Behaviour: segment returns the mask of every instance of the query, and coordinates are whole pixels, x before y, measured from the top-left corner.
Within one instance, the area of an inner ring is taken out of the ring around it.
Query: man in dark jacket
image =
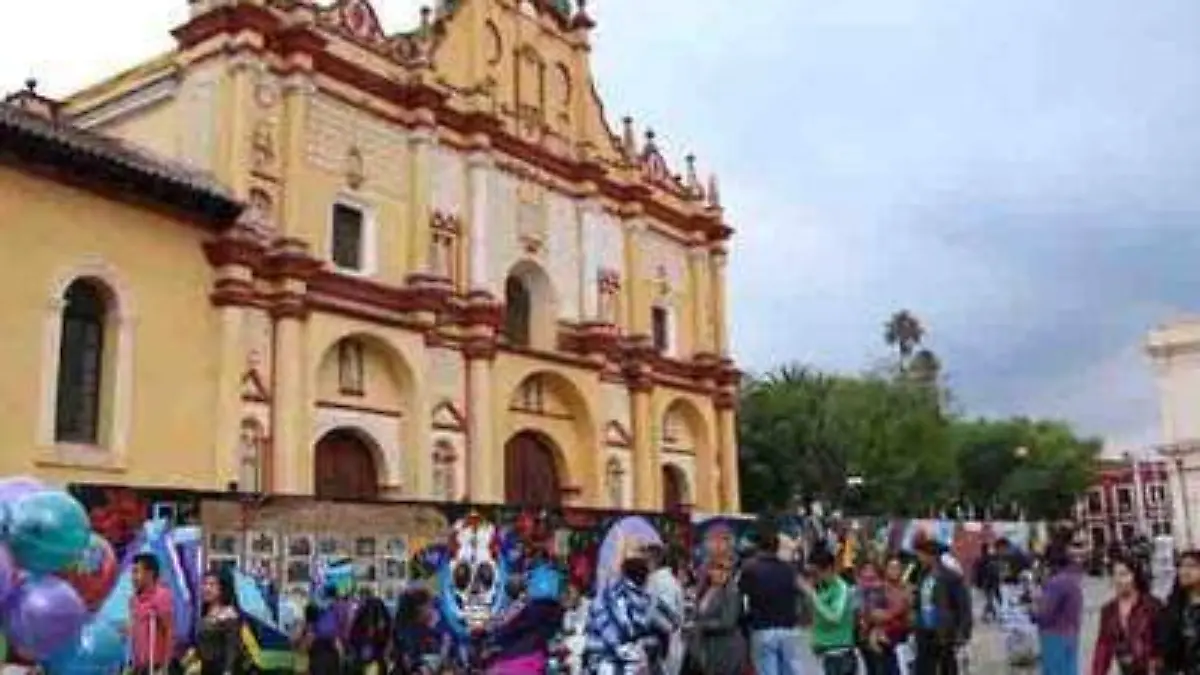
[[[796,570],[778,557],[779,542],[777,531],[770,523],[761,523],[756,533],[757,554],[743,565],[738,584],[746,602],[751,646],[751,657],[758,675],[800,675],[804,663],[802,638],[798,625],[798,610],[800,591]]]
[[[923,539],[915,545],[922,572],[917,588],[915,632],[917,654],[915,675],[958,675],[958,650],[970,640],[973,624],[969,587],[962,575],[948,568],[942,563],[943,547],[932,539]]]

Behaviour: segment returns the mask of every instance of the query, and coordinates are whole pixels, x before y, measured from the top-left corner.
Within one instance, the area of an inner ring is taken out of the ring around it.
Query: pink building
[[[1133,461],[1128,456],[1124,459],[1099,459],[1096,482],[1079,501],[1076,507],[1077,520],[1082,525],[1091,547],[1105,549],[1114,542],[1127,544],[1140,534],[1151,537],[1172,534],[1172,505],[1169,488],[1167,463],[1159,459]]]

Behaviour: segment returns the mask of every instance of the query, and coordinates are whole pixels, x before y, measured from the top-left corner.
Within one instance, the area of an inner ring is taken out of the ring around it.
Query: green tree
[[[949,451],[947,425],[927,389],[907,381],[875,376],[853,377],[827,374],[805,367],[787,366],[750,380],[743,389],[739,419],[744,507],[755,512],[793,507],[797,498],[811,498],[868,512],[922,515],[953,491],[954,455]],[[847,479],[853,476],[863,479],[862,490],[851,490]]]
[[[1054,519],[1068,516],[1078,496],[1092,483],[1095,462],[1102,445],[1099,439],[1079,437],[1068,424],[1058,421],[1012,418],[1001,420],[961,420],[954,422],[952,434],[955,451],[960,490],[963,496],[980,511],[1010,517],[1021,515],[1031,519]]]

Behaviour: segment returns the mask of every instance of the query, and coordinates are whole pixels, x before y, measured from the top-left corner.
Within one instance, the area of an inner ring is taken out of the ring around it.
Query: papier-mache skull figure
[[[442,609],[452,628],[461,636],[486,623],[494,613],[502,609],[505,599],[502,591],[506,574],[506,566],[500,552],[500,534],[496,526],[483,520],[475,513],[454,524],[449,549],[448,563],[441,573]]]

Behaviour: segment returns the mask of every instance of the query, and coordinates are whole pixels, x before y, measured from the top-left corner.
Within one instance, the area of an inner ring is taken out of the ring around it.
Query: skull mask
[[[470,518],[455,524],[452,554],[448,581],[454,602],[450,609],[457,612],[458,618],[467,629],[485,624],[497,608],[497,603],[503,600],[503,567],[498,555],[498,532],[493,524]]]

